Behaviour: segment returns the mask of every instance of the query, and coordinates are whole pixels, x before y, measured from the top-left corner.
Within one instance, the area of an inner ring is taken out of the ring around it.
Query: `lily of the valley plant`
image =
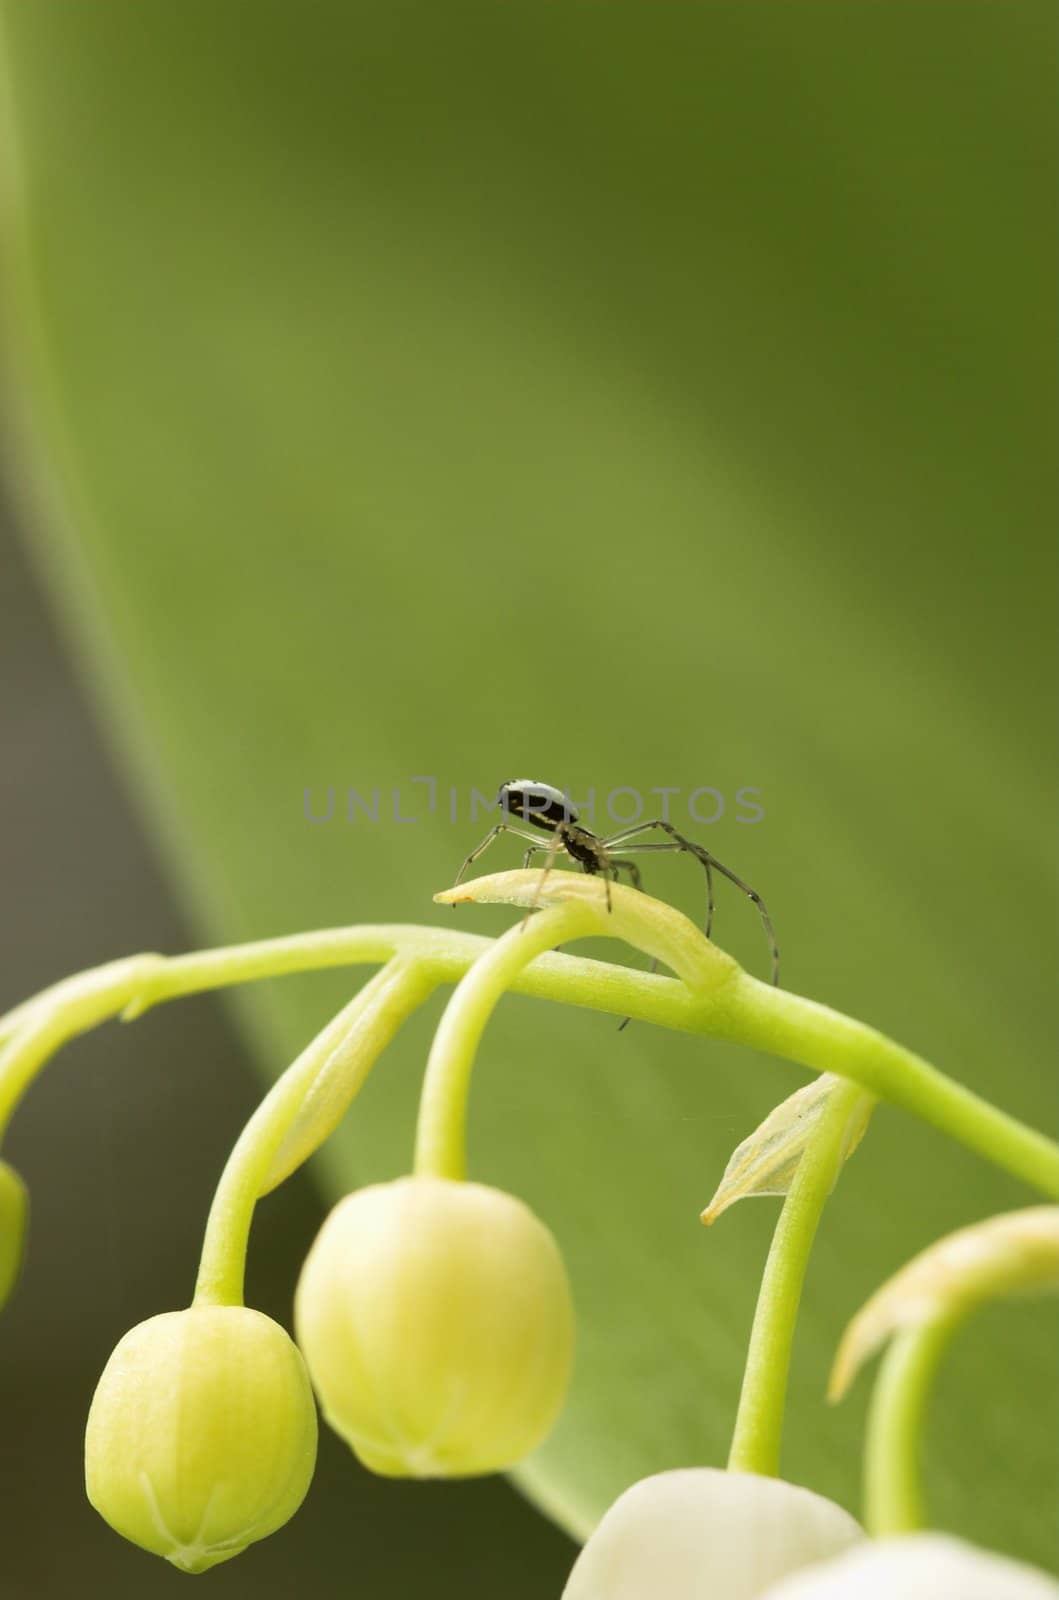
[[[863,1528],[841,1507],[778,1476],[787,1375],[803,1278],[822,1209],[881,1098],[924,1118],[1051,1201],[1059,1201],[1059,1148],[872,1029],[810,1000],[758,983],[675,910],[634,890],[565,872],[515,871],[480,879],[436,897],[445,903],[499,901],[537,910],[494,941],[451,930],[396,925],[332,930],[176,957],[136,956],[62,981],[0,1019],[0,1140],[32,1080],[66,1040],[115,1016],[130,1020],[162,1000],[284,973],[371,963],[377,972],[276,1082],[242,1132],[222,1173],[210,1213],[191,1305],[154,1316],[123,1337],[101,1376],[86,1424],[86,1492],[117,1532],[186,1572],[203,1572],[274,1532],[297,1511],[313,1477],[317,1410],[368,1467],[386,1476],[449,1477],[507,1470],[545,1438],[563,1405],[576,1342],[571,1287],[554,1236],[517,1198],[466,1177],[465,1117],[475,1054],[494,1008],[509,990],[743,1043],[799,1063],[816,1074],[737,1148],[702,1219],[711,1225],[739,1198],[771,1194],[784,1198],[760,1288],[728,1462],[663,1474],[634,1485],[611,1507],[577,1559],[564,1600],[820,1600],[899,1595],[911,1600],[1032,1600],[1059,1592],[1047,1576],[924,1530],[917,1448],[925,1398],[946,1345],[976,1306],[996,1296],[1059,1288],[1059,1205],[1041,1205],[965,1230],[927,1251],[873,1298],[846,1332],[835,1367],[834,1398],[885,1344],[868,1427]],[[294,1298],[294,1336],[244,1303],[244,1270],[256,1202],[309,1158],[333,1132],[401,1023],[441,984],[456,983],[426,1063],[411,1173],[350,1194],[332,1211],[307,1257]],[[19,1176],[0,1160],[0,1304],[13,1289],[21,1261],[28,1200]],[[617,937],[670,971],[669,978],[556,952],[581,937]]]

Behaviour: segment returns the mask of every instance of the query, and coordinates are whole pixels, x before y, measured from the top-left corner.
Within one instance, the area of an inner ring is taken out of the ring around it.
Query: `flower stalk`
[[[877,1097],[914,1114],[1050,1198],[1059,1199],[1059,1144],[1004,1112],[908,1050],[868,1026],[805,997],[770,987],[741,971],[726,996],[727,1003],[713,1030],[724,1037],[818,1070],[827,1070],[855,1081]]]
[[[526,870],[487,876],[436,896],[441,903],[506,902],[532,913],[496,941],[449,930],[396,925],[328,930],[177,957],[136,955],[59,982],[0,1018],[0,1137],[37,1074],[64,1042],[114,1016],[130,1021],[164,999],[290,973],[370,962],[382,968],[279,1078],[247,1123],[223,1171],[210,1212],[192,1307],[133,1329],[104,1373],[89,1429],[92,1500],[120,1532],[189,1570],[202,1570],[270,1532],[294,1511],[311,1477],[316,1428],[305,1373],[286,1333],[242,1305],[247,1245],[256,1204],[328,1139],[401,1023],[443,982],[456,984],[430,1051],[417,1126],[414,1176],[348,1197],[323,1230],[299,1289],[299,1316],[330,1417],[376,1471],[448,1476],[507,1467],[542,1439],[563,1400],[573,1333],[569,1289],[552,1236],[514,1198],[466,1182],[466,1109],[474,1060],[492,1012],[508,989],[746,1045],[790,1059],[821,1075],[782,1104],[734,1155],[704,1221],[749,1194],[785,1194],[757,1304],[729,1459],[730,1474],[762,1487],[777,1475],[793,1335],[808,1261],[824,1205],[878,1098],[908,1109],[1050,1197],[1059,1200],[1059,1147],[871,1028],[815,1002],[756,982],[678,911],[637,891],[573,872]],[[871,1411],[866,1476],[869,1522],[874,1532],[904,1532],[919,1526],[918,1442],[931,1381],[952,1332],[969,1309],[991,1295],[1059,1284],[1059,1206],[969,1230],[912,1265],[856,1318],[840,1354],[835,1385],[841,1389],[863,1359],[892,1334]],[[279,1413],[253,1389],[258,1380],[286,1396],[286,1420],[251,1458],[271,1466],[244,1504],[214,1505],[217,1485],[254,1474],[226,1457],[223,1438],[181,1429],[187,1396],[209,1417],[230,1401],[267,1417]],[[0,1161],[0,1302],[15,1278],[24,1230],[25,1194],[13,1172]],[[673,973],[667,977],[557,953],[559,947],[588,936],[618,938]],[[421,1341],[398,1361],[400,1384],[368,1382],[347,1393],[351,1370],[367,1349],[374,1378],[394,1364],[396,1325]],[[544,1347],[553,1354],[536,1390],[523,1392],[526,1372]],[[497,1249],[499,1218],[519,1247]],[[164,1538],[154,1514],[164,1488]],[[396,1422],[389,1409],[399,1387],[403,1398]],[[184,1446],[207,1441],[202,1460]]]
[[[779,1473],[782,1436],[790,1363],[801,1296],[811,1252],[823,1210],[848,1152],[850,1125],[864,1114],[865,1093],[855,1083],[837,1082],[794,1170],[774,1234],[759,1290],[728,1462],[728,1469],[776,1477]]]
[[[928,1247],[883,1285],[850,1322],[838,1349],[828,1394],[833,1401],[842,1398],[862,1365],[889,1339],[871,1400],[865,1455],[865,1520],[870,1532],[878,1536],[916,1532],[923,1526],[924,1514],[920,1475],[920,1443],[930,1391],[941,1360],[955,1331],[977,1307],[998,1298],[1059,1291],[1059,1206],[1039,1206],[996,1217],[951,1234]]]
[[[317,1036],[267,1093],[241,1133],[224,1168],[209,1215],[194,1296],[194,1305],[241,1305],[250,1228],[257,1200],[308,1158],[336,1126],[377,1059],[405,1019],[431,992],[435,981],[431,972],[414,959],[394,957]]]
[[[864,1455],[864,1501],[866,1525],[875,1537],[916,1532],[925,1526],[924,1499],[921,1484],[921,1446],[928,1400],[942,1359],[960,1319],[950,1315],[902,1332],[889,1346],[881,1363],[870,1405]]]
[[[686,918],[644,895],[638,895],[638,928],[651,942],[630,941],[658,956],[679,976],[669,977],[546,950],[514,971],[508,984],[513,991],[682,1031],[726,1038],[784,1057],[816,1071],[834,1071],[929,1122],[1048,1197],[1059,1200],[1059,1145],[1003,1112],[870,1027],[808,999],[758,982],[707,941]],[[131,1020],[155,1004],[183,996],[282,975],[349,965],[385,963],[397,954],[416,959],[437,983],[456,983],[495,941],[455,930],[396,924],[323,930],[174,957],[143,955],[112,963],[51,986],[0,1019],[0,1136],[33,1077],[68,1039],[116,1015]],[[539,887],[540,871],[515,871],[473,881],[438,899],[528,904]],[[542,903],[599,893],[598,881],[553,870]],[[612,884],[613,916],[602,911],[596,932],[622,937],[617,915],[636,892]],[[666,954],[656,944],[658,928],[648,926],[659,911],[670,918]],[[719,982],[704,989],[696,962],[710,960]]]

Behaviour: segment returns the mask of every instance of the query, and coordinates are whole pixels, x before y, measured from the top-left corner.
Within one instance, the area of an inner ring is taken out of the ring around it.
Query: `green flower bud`
[[[302,1358],[286,1331],[262,1313],[238,1306],[203,1306],[156,1316],[133,1328],[117,1345],[97,1385],[86,1430],[86,1486],[89,1500],[116,1532],[187,1572],[201,1572],[232,1557],[283,1525],[296,1511],[309,1487],[315,1463],[317,1428],[313,1398]]]
[[[548,1433],[564,1401],[572,1359],[573,1311],[566,1272],[554,1237],[519,1200],[489,1187],[429,1177],[415,1177],[365,1189],[348,1197],[331,1212],[305,1263],[295,1300],[296,1331],[326,1418],[370,1469],[389,1476],[463,1476],[506,1469],[536,1447]]]
[[[9,1164],[0,1159],[0,1310],[5,1305],[17,1282],[24,1253],[29,1207],[27,1189],[21,1178]]]

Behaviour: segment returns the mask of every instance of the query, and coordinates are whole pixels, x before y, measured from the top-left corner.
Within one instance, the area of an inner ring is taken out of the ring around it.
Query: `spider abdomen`
[[[507,816],[513,815],[543,831],[554,832],[560,825],[576,822],[577,812],[562,791],[550,785],[532,780],[515,780],[501,785],[496,798]]]

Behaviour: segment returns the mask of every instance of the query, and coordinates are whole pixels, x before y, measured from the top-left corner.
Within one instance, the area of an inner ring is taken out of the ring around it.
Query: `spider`
[[[626,872],[633,887],[641,889],[641,875],[637,864],[627,858],[632,853],[684,851],[694,856],[704,868],[707,894],[706,936],[711,937],[714,909],[713,878],[714,869],[745,893],[757,908],[770,946],[772,984],[779,983],[779,951],[768,911],[760,895],[708,851],[680,833],[668,820],[658,818],[625,827],[603,839],[578,823],[578,814],[561,791],[545,783],[525,779],[502,783],[496,798],[506,819],[513,814],[536,829],[551,834],[551,843],[543,846],[534,835],[506,821],[496,824],[464,861],[455,880],[458,885],[471,865],[501,833],[509,832],[529,842],[523,864],[528,869],[537,853],[547,855],[536,897],[560,850],[580,865],[586,874],[605,877],[608,910],[610,906],[610,883]],[[669,836],[665,842],[628,843],[635,838],[657,828]],[[623,855],[613,854],[616,847],[622,848]]]

